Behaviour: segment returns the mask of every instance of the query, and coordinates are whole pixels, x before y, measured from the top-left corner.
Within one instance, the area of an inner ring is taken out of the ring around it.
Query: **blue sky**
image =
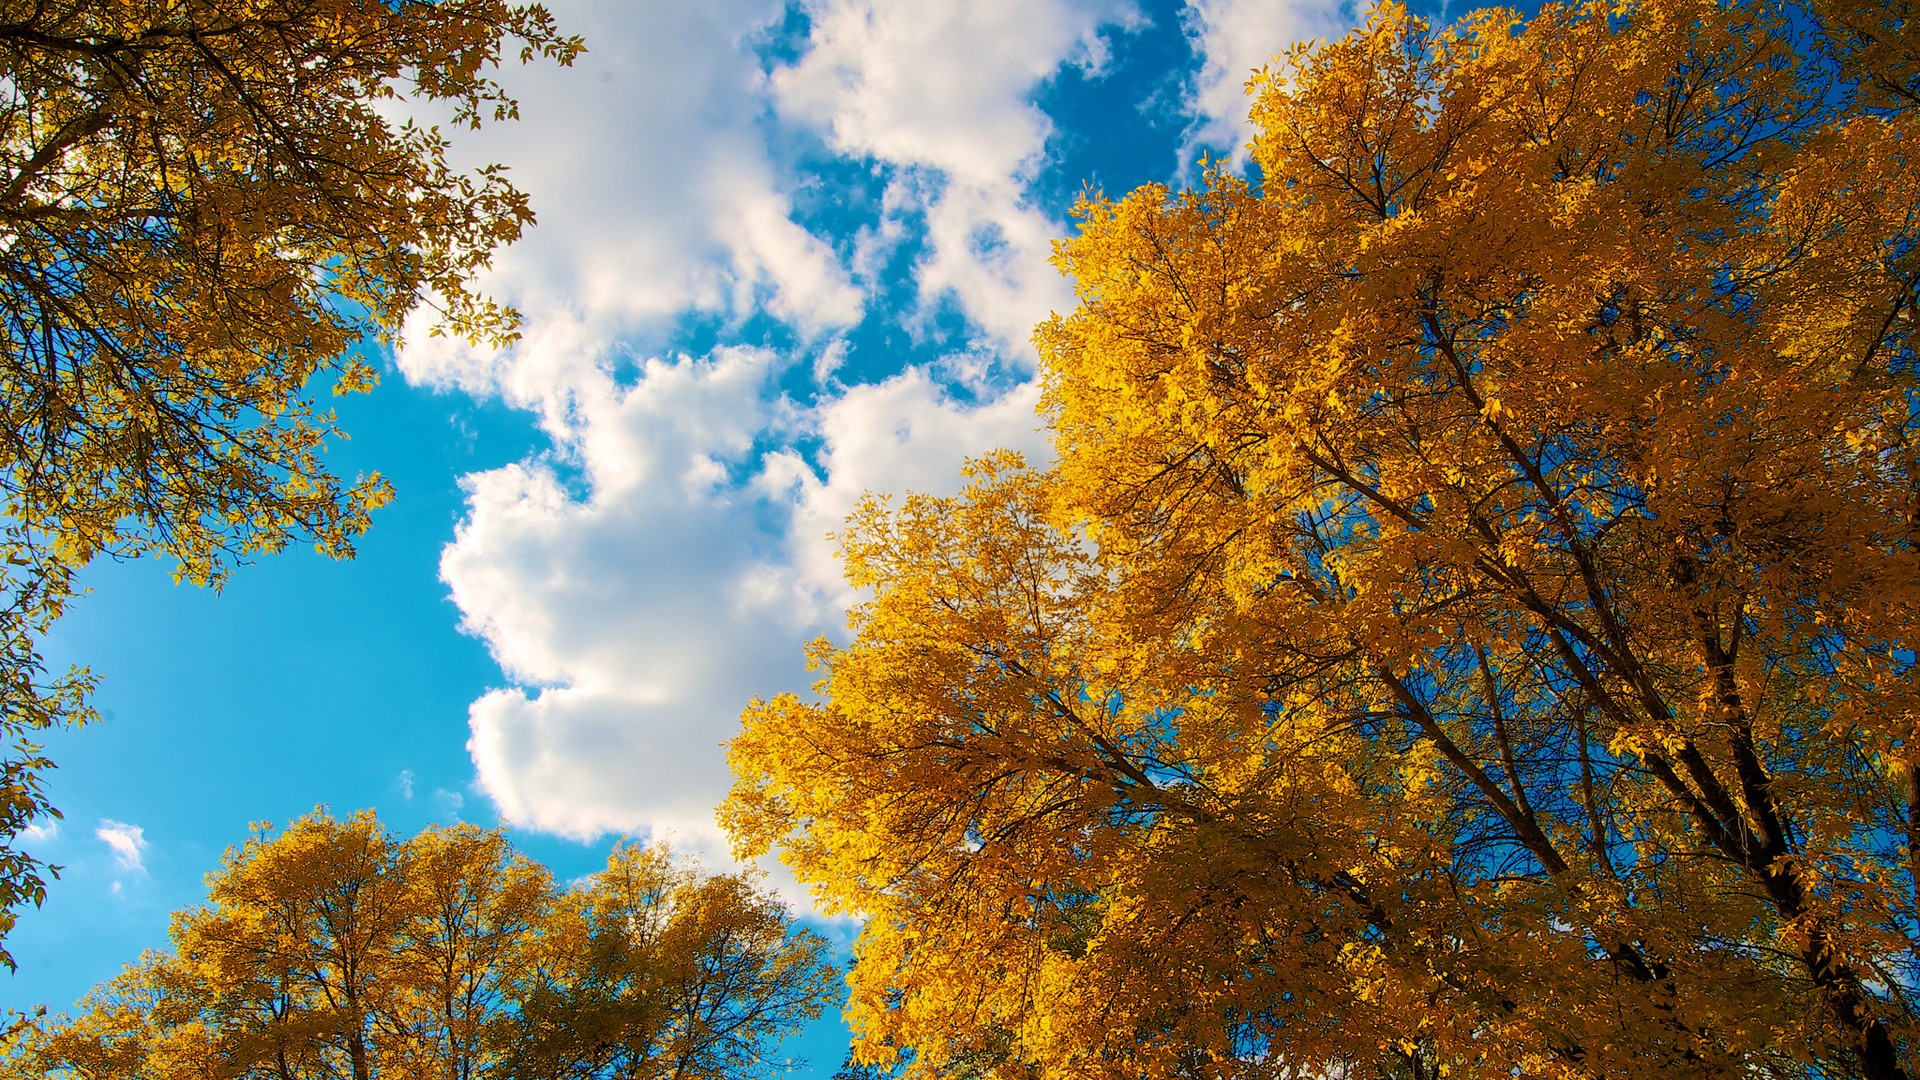
[[[1119,194],[1147,181],[1182,181],[1202,149],[1225,153],[1245,142],[1243,84],[1250,69],[1294,41],[1341,32],[1355,12],[1311,0],[947,0],[683,3],[547,0],[564,29],[585,35],[590,50],[574,68],[507,71],[523,120],[460,141],[466,162],[507,161],[541,223],[497,261],[485,284],[526,314],[517,348],[482,354],[409,327],[375,394],[338,403],[348,441],[329,454],[337,471],[383,470],[399,492],[350,563],[293,550],[242,570],[222,595],[176,586],[155,563],[101,565],[46,649],[53,664],[87,663],[101,678],[102,725],[52,735],[53,796],[67,818],[28,839],[30,850],[66,868],[42,911],[28,911],[8,941],[21,970],[0,978],[0,1006],[66,1005],[146,948],[164,945],[168,913],[202,898],[202,878],[255,821],[283,822],[322,803],[342,815],[370,805],[397,833],[452,819],[512,825],[517,844],[568,878],[597,868],[615,835],[664,836],[717,867],[727,855],[710,813],[728,785],[720,748],[750,697],[806,688],[800,644],[842,630],[848,598],[827,538],[863,490],[952,490],[963,457],[1006,445],[1043,459],[1028,331],[1073,296],[1046,259],[1083,184]],[[820,1076],[837,1066],[844,1041],[830,1022],[803,1042]]]

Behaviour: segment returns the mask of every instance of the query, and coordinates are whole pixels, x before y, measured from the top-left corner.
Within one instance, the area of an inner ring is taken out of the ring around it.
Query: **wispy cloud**
[[[142,826],[103,818],[94,835],[112,850],[119,865],[124,869],[144,873],[143,853],[147,846]]]
[[[38,846],[47,844],[57,839],[60,833],[59,822],[51,818],[45,818],[31,823],[21,830],[19,838],[27,846]]]
[[[402,769],[396,779],[396,783],[404,800],[411,800],[414,795],[414,774],[412,769]]]

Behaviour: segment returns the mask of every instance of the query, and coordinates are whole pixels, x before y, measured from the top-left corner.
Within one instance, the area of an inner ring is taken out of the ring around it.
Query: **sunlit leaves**
[[[273,836],[262,831],[209,878],[209,905],[176,913],[169,952],[149,954],[84,1001],[79,1015],[25,1025],[12,1033],[0,1076],[134,1080],[211,1076],[284,1080],[332,1078],[576,1080],[644,1076],[708,1079],[780,1072],[765,1056],[782,1036],[820,1013],[836,981],[819,937],[792,927],[783,908],[741,875],[702,875],[657,848],[621,846],[604,870],[571,887],[557,887],[546,870],[512,851],[500,833],[465,825],[430,829],[407,841],[395,840],[366,812],[342,822],[315,812]]]
[[[864,1053],[930,1076],[1608,1075],[1908,1075],[1920,1029],[1915,863],[1920,813],[1912,634],[1917,616],[1914,289],[1920,278],[1920,187],[1901,9],[1660,2],[1478,12],[1445,29],[1384,5],[1350,38],[1291,53],[1253,81],[1258,185],[1212,166],[1196,189],[1090,199],[1057,255],[1081,302],[1037,331],[1058,464],[1044,473],[989,461],[962,498],[868,505],[841,540],[853,583],[871,591],[847,647],[815,646],[822,700],[756,703],[733,750],[738,784],[726,817],[747,850],[776,846],[829,903],[870,916],[853,980]]]

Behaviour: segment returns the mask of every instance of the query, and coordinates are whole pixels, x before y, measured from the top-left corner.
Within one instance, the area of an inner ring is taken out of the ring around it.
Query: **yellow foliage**
[[[317,811],[271,836],[264,825],[209,878],[209,905],[175,913],[167,953],[150,953],[83,1001],[78,1016],[18,1024],[5,1039],[0,1076],[52,1080],[321,1080],[325,1078],[432,1080],[574,1080],[642,1076],[718,1079],[768,1072],[763,1055],[787,1033],[820,1013],[835,981],[821,938],[791,926],[783,907],[740,875],[706,875],[678,863],[664,849],[621,845],[605,870],[572,887],[557,888],[548,871],[512,851],[501,832],[465,825],[430,829],[405,842],[389,836],[368,811],[341,822]]]
[[[831,909],[865,916],[850,1009],[866,1060],[900,1062],[911,1076],[1911,1076],[1919,1050],[1920,800],[1915,324],[1920,265],[1920,114],[1912,24],[1898,0],[1804,8],[1697,0],[1478,12],[1442,29],[1386,4],[1350,37],[1293,53],[1253,81],[1258,185],[1212,165],[1197,188],[1085,201],[1078,234],[1055,248],[1081,302],[1036,331],[1058,464],[1041,472],[1004,456],[981,463],[963,496],[864,504],[841,539],[849,579],[874,597],[854,612],[850,646],[815,645],[819,700],[755,702],[731,751],[738,782],[722,816],[744,852],[776,848]]]

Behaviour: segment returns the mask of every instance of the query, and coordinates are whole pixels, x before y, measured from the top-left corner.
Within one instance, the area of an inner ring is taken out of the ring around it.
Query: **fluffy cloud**
[[[876,4],[866,0],[822,0],[808,6],[814,23],[807,51],[798,61],[773,74],[781,115],[822,129],[839,152],[892,164],[902,170],[888,196],[894,210],[926,214],[929,255],[918,268],[921,293],[929,303],[948,295],[1004,349],[1024,355],[1027,336],[1035,322],[1072,301],[1070,291],[1046,261],[1060,226],[1026,203],[1025,188],[1041,160],[1052,124],[1031,100],[1035,88],[1066,64],[1097,65],[1105,55],[1098,35],[1102,26],[1138,24],[1139,16],[1129,3],[1013,0],[931,0],[913,4]]]
[[[443,557],[442,572],[468,622],[520,686],[490,692],[471,707],[471,750],[481,785],[509,821],[580,838],[607,832],[664,832],[709,855],[720,850],[711,812],[727,784],[721,747],[749,698],[805,686],[799,643],[834,627],[844,604],[827,534],[865,489],[951,489],[965,456],[1003,443],[1037,449],[1032,389],[1026,387],[977,407],[955,402],[926,372],[913,370],[805,409],[769,396],[781,361],[765,350],[723,349],[708,357],[649,362],[637,383],[584,396],[575,465],[586,490],[572,490],[550,462],[520,463],[469,478],[469,515]],[[756,451],[755,437],[772,427],[818,444],[813,460],[790,447]]]
[[[500,256],[482,284],[496,295],[510,298],[526,315],[525,342],[511,353],[493,354],[425,334],[425,322],[409,331],[398,362],[410,381],[502,394],[518,404],[552,404],[606,355],[607,345],[627,334],[653,332],[689,311],[740,316],[760,304],[811,336],[856,322],[863,301],[829,246],[796,224],[757,119],[767,108],[766,81],[752,46],[780,20],[784,6],[772,0],[712,0],[699,4],[615,4],[563,0],[549,4],[559,24],[586,37],[590,50],[569,70],[541,64],[503,69],[502,79],[521,103],[522,120],[462,136],[456,147],[462,163],[511,161],[513,181],[528,193],[539,215],[539,226]]]
[[[724,349],[706,358],[649,361],[631,386],[604,379],[579,387],[570,467],[586,490],[572,491],[553,462],[521,463],[468,478],[469,514],[443,558],[442,571],[471,629],[521,687],[492,692],[472,705],[470,746],[481,785],[509,821],[581,838],[605,832],[672,832],[701,849],[715,846],[711,810],[725,783],[719,744],[756,680],[796,675],[796,657],[783,655],[784,637],[728,597],[732,577],[773,540],[724,477],[747,464],[754,435],[772,421],[778,357],[766,350]]]
[[[1253,71],[1267,65],[1294,43],[1340,36],[1353,26],[1352,5],[1316,0],[1189,0],[1187,28],[1193,48],[1203,61],[1187,104],[1196,121],[1188,148],[1203,146],[1230,152],[1236,162],[1243,161],[1252,135],[1245,86]]]
[[[928,0],[910,5],[874,3],[870,0],[820,0],[807,6],[814,25],[806,54],[773,76],[782,111],[828,127],[840,149],[886,161],[930,165],[964,187],[1005,187],[1016,182],[1035,165],[1052,125],[1029,100],[1032,89],[1067,62],[1089,63],[1098,56],[1096,31],[1107,22],[1135,20],[1129,4],[1018,0]]]
[[[141,826],[103,818],[94,835],[112,850],[119,866],[125,869],[137,872],[144,872],[143,855],[147,843]]]

